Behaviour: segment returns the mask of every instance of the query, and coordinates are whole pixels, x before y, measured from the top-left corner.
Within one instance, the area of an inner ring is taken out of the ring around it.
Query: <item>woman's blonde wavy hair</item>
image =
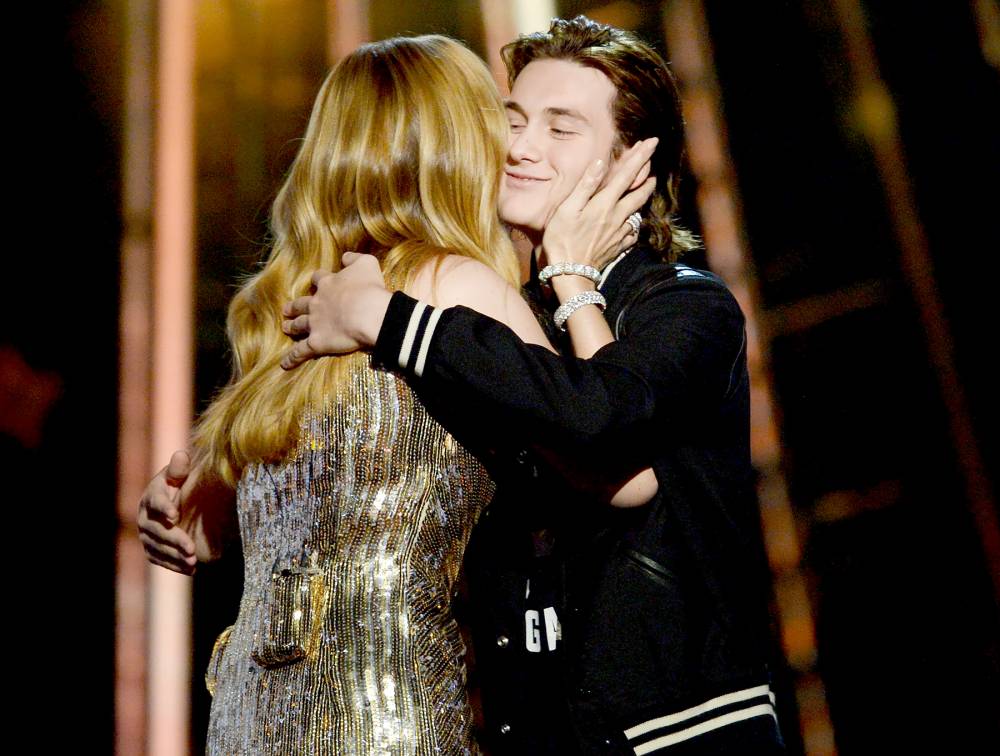
[[[391,39],[363,46],[339,62],[326,78],[317,97],[304,139],[271,211],[273,246],[264,267],[245,282],[230,304],[227,324],[234,362],[232,379],[201,417],[193,435],[195,453],[204,473],[234,486],[247,465],[257,461],[280,459],[297,441],[299,419],[305,409],[332,401],[350,363],[363,356],[330,357],[312,360],[291,371],[284,372],[278,362],[292,342],[281,330],[283,304],[310,291],[310,274],[319,269],[336,271],[346,250],[372,254],[379,259],[389,288],[405,288],[419,269],[449,253],[470,257],[488,265],[514,286],[519,285],[518,265],[510,242],[497,214],[497,194],[506,152],[507,124],[498,91],[484,63],[460,43],[440,35]]]

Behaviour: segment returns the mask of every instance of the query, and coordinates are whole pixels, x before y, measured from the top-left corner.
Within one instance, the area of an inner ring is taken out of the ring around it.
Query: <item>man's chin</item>
[[[530,238],[539,237],[544,229],[534,214],[514,212],[505,212],[502,208],[499,214],[501,221],[511,228]]]

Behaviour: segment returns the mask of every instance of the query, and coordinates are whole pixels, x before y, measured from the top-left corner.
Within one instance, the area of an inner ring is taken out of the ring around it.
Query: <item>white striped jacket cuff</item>
[[[430,306],[418,300],[410,315],[398,356],[398,367],[405,372],[411,372],[418,377],[422,376],[425,366],[433,334],[441,314],[441,310]]]
[[[757,717],[770,716],[777,722],[774,706],[775,698],[768,685],[764,684],[721,695],[680,711],[653,718],[626,729],[624,733],[637,756],[667,751],[670,747],[712,731]]]

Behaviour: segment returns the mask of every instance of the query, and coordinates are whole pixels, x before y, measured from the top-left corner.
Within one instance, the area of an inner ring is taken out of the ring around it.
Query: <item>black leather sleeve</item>
[[[657,434],[691,431],[671,422],[705,402],[718,403],[731,381],[731,371],[743,344],[743,315],[726,288],[710,280],[678,281],[630,307],[628,337],[604,347],[588,360],[556,355],[540,346],[525,344],[507,326],[463,306],[442,310],[428,348],[421,377],[413,383],[420,392],[427,391],[466,412],[473,413],[498,436],[520,438],[559,453],[575,453],[582,447],[614,448],[644,437],[655,425]],[[395,293],[376,345],[375,357],[391,368],[398,369],[398,354],[404,340],[406,321],[416,302],[402,293]]]

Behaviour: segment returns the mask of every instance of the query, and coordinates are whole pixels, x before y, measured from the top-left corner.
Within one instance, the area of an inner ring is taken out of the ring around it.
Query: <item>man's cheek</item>
[[[571,179],[560,174],[554,181],[550,182],[550,190],[548,199],[547,212],[545,219],[546,226],[552,217],[566,198],[570,195],[578,183],[579,177],[575,177]]]

